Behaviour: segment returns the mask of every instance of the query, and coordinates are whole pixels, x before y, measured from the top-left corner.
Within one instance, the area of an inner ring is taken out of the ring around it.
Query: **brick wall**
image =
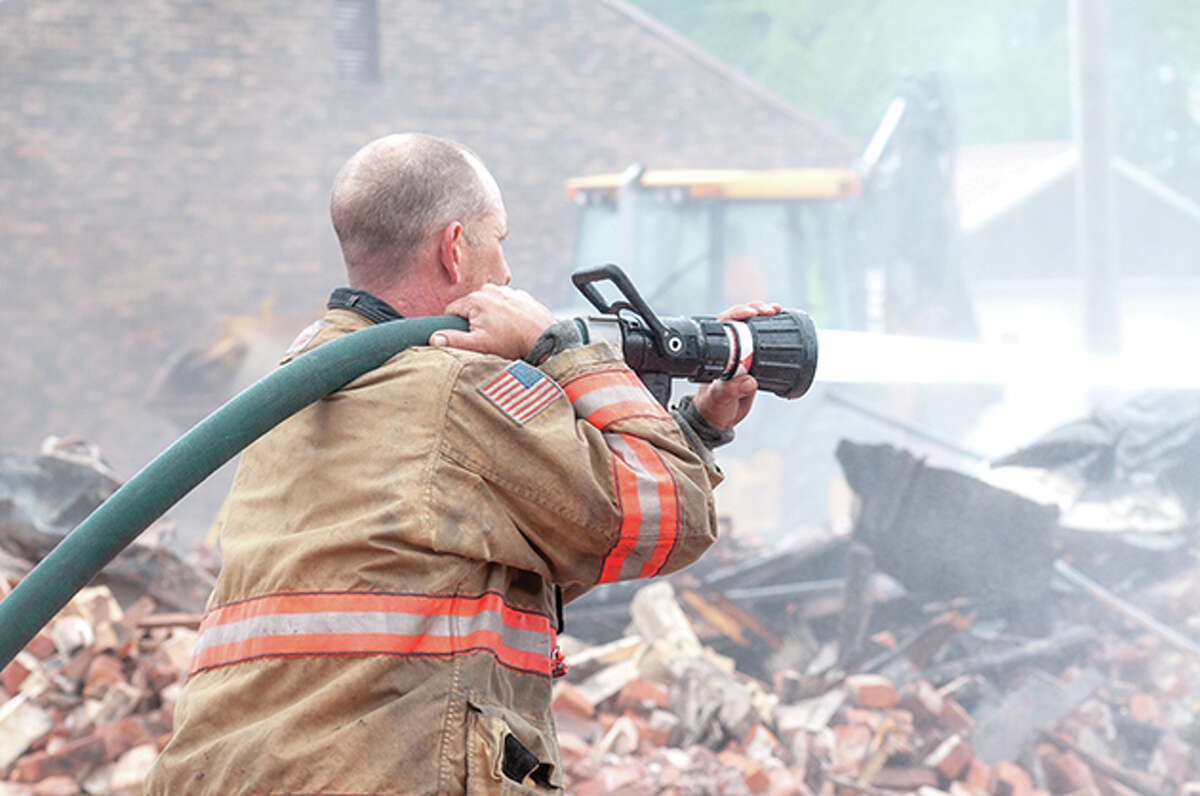
[[[326,212],[328,185],[343,160],[369,139],[396,130],[419,130],[460,139],[484,156],[505,192],[513,231],[507,250],[519,283],[551,303],[564,299],[575,215],[561,185],[571,175],[620,169],[636,159],[652,167],[819,165],[848,162],[853,150],[847,141],[642,23],[620,3],[592,0],[379,1],[381,78],[377,83],[352,84],[336,77],[332,0],[137,0],[100,4],[83,0],[0,0],[0,284],[7,299],[8,339],[0,362],[5,386],[0,438],[6,447],[29,449],[48,433],[76,433],[99,443],[122,473],[130,474],[177,436],[178,430],[139,405],[152,374],[175,349],[211,338],[225,314],[253,314],[269,298],[279,313],[313,314],[342,274]]]

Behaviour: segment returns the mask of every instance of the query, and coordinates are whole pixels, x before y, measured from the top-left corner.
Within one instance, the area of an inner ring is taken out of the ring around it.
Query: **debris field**
[[[1023,461],[1018,479],[988,479],[934,466],[898,448],[844,442],[837,456],[858,504],[851,533],[806,528],[766,545],[727,535],[699,564],[669,578],[600,588],[568,605],[561,643],[568,671],[553,687],[564,789],[570,794],[743,794],[1025,796],[1177,796],[1200,793],[1200,645],[1200,588],[1191,500],[1179,511],[1154,480],[1107,478],[1103,490],[1076,471]],[[159,577],[156,593],[139,592],[118,574],[83,590],[0,674],[0,796],[134,793],[170,734],[173,706],[187,672],[200,615],[196,595],[212,573],[192,561],[195,577],[174,594]],[[0,479],[0,594],[8,592],[39,553],[28,542],[47,531],[46,513],[18,512],[11,479]],[[182,560],[159,552],[139,559],[175,573]]]

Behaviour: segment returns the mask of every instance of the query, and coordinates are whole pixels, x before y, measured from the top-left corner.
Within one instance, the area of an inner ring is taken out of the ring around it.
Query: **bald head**
[[[343,166],[335,179],[331,199],[331,216],[342,250],[351,286],[375,291],[390,286],[433,245],[438,232],[453,221],[461,221],[469,242],[472,223],[489,213],[504,213],[499,188],[479,158],[464,146],[449,140],[421,134],[393,134],[366,144]]]

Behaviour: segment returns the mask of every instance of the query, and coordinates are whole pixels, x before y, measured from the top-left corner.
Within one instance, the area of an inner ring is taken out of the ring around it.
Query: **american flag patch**
[[[548,407],[562,392],[558,384],[535,368],[519,360],[480,386],[479,391],[500,410],[517,424],[522,425]]]

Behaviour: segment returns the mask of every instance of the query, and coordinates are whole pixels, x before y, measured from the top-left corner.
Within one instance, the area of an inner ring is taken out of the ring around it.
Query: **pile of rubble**
[[[698,564],[665,580],[606,585],[569,604],[561,643],[569,671],[553,688],[565,790],[572,794],[724,794],[1032,796],[1200,796],[1200,626],[1200,586],[1195,533],[1200,493],[1185,476],[1200,447],[1200,406],[1187,405],[1189,421],[1171,435],[1088,432],[1086,447],[1059,434],[1018,454],[1030,485],[1001,487],[964,473],[936,468],[896,448],[843,443],[837,457],[859,504],[850,534],[812,529],[766,548],[728,536]],[[173,708],[189,661],[211,567],[169,555],[162,544],[148,544],[119,559],[106,584],[85,589],[0,675],[0,796],[137,793],[146,771],[170,735]],[[0,478],[0,594],[115,485],[111,476],[59,446]],[[1081,458],[1085,464],[1075,481],[1054,470],[1055,463]],[[1151,490],[1145,477],[1152,464],[1164,471]],[[64,478],[77,465],[86,479]]]
[[[1052,473],[1028,474],[1042,491],[1037,500],[959,472],[935,468],[896,448],[843,443],[837,455],[860,504],[850,537],[823,535],[760,551],[717,551],[687,572],[628,595],[587,595],[567,609],[568,629],[594,643],[576,643],[554,700],[568,791],[579,795],[720,793],[1005,796],[1063,795],[1148,796],[1200,793],[1200,647],[1190,638],[1200,627],[1200,575],[1195,554],[1195,524],[1156,495],[1151,524],[1142,502],[1114,498],[1111,478],[1098,493]]]
[[[554,706],[568,792],[583,796],[611,793],[646,794],[887,794],[920,792],[923,796],[1035,796],[1039,794],[1154,795],[1200,792],[1200,762],[1191,751],[1200,739],[1200,656],[1175,650],[1153,633],[1124,637],[1080,626],[1043,640],[1004,638],[974,626],[969,615],[947,611],[899,644],[887,630],[868,640],[874,654],[855,673],[836,668],[836,644],[824,646],[805,673],[779,670],[769,684],[735,670],[733,661],[702,645],[693,628],[666,582],[643,588],[633,600],[631,635],[607,644],[577,647],[567,656],[568,676],[556,685]],[[1166,590],[1181,615],[1200,607],[1200,583],[1183,577]]]
[[[123,611],[107,586],[86,587],[0,674],[0,771],[8,775],[0,785],[0,796],[74,796],[78,794],[139,794],[144,776],[171,732],[174,703],[191,656],[199,617],[193,614],[155,613],[155,601],[144,595]],[[13,583],[0,577],[0,594],[7,593]]]

